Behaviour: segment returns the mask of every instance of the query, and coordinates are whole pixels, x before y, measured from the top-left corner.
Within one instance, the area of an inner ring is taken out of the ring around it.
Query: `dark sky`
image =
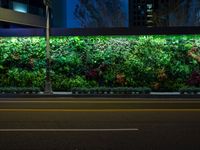
[[[75,19],[74,13],[75,7],[79,2],[81,0],[67,0],[67,27],[70,28],[79,28],[80,26],[80,25],[79,21]],[[123,11],[125,12],[127,16],[127,20],[126,24],[128,27],[128,0],[121,0],[122,6]]]
[[[79,21],[76,20],[74,16],[74,11],[75,7],[77,4],[79,0],[67,0],[67,24],[68,28],[72,28],[73,26],[73,28],[80,27]]]

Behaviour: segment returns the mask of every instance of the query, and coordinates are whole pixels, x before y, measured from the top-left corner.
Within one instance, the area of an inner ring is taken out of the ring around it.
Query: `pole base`
[[[50,81],[45,81],[45,87],[44,94],[51,95],[53,94],[52,87],[52,85]]]

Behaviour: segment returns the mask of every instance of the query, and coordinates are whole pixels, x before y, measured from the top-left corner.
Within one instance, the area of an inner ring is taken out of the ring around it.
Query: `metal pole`
[[[50,20],[49,22],[50,17],[49,12],[49,7],[50,6],[46,5],[46,74],[45,85],[45,89],[44,93],[47,94],[53,94],[52,87],[51,79],[50,77],[51,63],[50,48],[50,41],[49,43],[50,37],[50,22],[49,24]]]

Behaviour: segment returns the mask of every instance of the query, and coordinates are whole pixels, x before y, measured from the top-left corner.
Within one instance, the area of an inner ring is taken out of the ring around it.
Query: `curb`
[[[190,98],[199,99],[200,101],[200,94],[136,94],[132,95],[122,94],[101,94],[103,95],[97,94],[63,94],[58,94],[58,93],[56,94],[49,95],[43,94],[0,94],[0,98],[148,98],[162,98],[160,99],[169,98],[181,98],[186,99]]]

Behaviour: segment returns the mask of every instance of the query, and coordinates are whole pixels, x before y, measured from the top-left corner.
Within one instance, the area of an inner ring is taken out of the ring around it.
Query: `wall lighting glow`
[[[13,10],[18,12],[27,13],[27,9],[28,9],[26,4],[21,3],[17,2],[13,2]]]

